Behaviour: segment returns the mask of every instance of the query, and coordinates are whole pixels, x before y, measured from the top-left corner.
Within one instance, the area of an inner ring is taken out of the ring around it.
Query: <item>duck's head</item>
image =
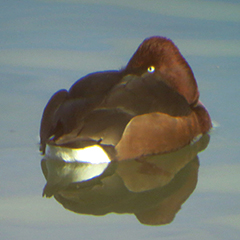
[[[129,61],[125,69],[125,74],[133,74],[140,75],[149,73],[160,76],[162,81],[164,81],[166,84],[186,98],[186,99],[190,105],[194,105],[198,102],[199,94],[197,84],[192,71],[188,63],[183,57],[173,42],[169,39],[163,37],[156,36],[145,39]]]

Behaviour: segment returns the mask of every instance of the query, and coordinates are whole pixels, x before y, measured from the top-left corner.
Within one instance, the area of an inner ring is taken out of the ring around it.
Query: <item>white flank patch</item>
[[[48,158],[58,160],[62,160],[68,162],[75,162],[75,161],[95,164],[104,163],[108,163],[111,161],[109,157],[105,151],[98,145],[89,146],[89,147],[75,149],[63,147],[49,145],[48,144],[46,148],[46,152],[45,156]]]

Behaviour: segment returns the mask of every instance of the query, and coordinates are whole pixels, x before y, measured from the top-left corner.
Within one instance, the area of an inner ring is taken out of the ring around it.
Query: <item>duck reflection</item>
[[[170,223],[183,204],[195,189],[197,182],[199,163],[197,154],[206,148],[209,142],[209,135],[205,134],[196,142],[177,151],[165,154],[146,156],[124,161],[115,161],[97,164],[76,162],[66,162],[46,157],[41,161],[42,170],[47,182],[42,194],[50,198],[52,196],[67,209],[77,213],[97,215],[104,215],[110,213],[125,213],[134,214],[141,223],[151,225],[158,225]]]

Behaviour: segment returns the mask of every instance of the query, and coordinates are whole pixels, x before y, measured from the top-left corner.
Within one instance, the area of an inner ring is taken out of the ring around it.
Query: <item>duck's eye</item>
[[[155,67],[153,66],[149,66],[151,67],[148,67],[147,71],[150,73],[153,73],[155,71]]]

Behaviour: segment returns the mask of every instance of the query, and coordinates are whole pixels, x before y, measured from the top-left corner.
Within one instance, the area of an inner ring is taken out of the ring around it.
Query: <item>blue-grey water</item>
[[[1,2],[0,15],[0,134],[0,239],[106,239],[182,239],[237,240],[240,236],[240,165],[239,161],[240,145],[240,130],[239,125],[240,117],[240,80],[240,4],[238,0],[213,0],[209,1],[185,0],[118,1],[102,0],[98,1],[90,0],[28,0],[18,1],[10,0]],[[143,39],[153,35],[160,35],[169,37],[174,41],[193,69],[200,91],[200,98],[207,108],[216,127],[211,131],[211,140],[207,149],[199,154],[200,165],[196,189],[185,203],[170,224],[153,227],[141,224],[133,214],[109,214],[100,217],[74,213],[63,208],[54,198],[46,199],[41,196],[45,181],[40,166],[41,157],[38,151],[39,138],[38,133],[42,110],[52,94],[59,89],[68,88],[78,79],[88,73],[101,70],[119,69],[125,65]]]

